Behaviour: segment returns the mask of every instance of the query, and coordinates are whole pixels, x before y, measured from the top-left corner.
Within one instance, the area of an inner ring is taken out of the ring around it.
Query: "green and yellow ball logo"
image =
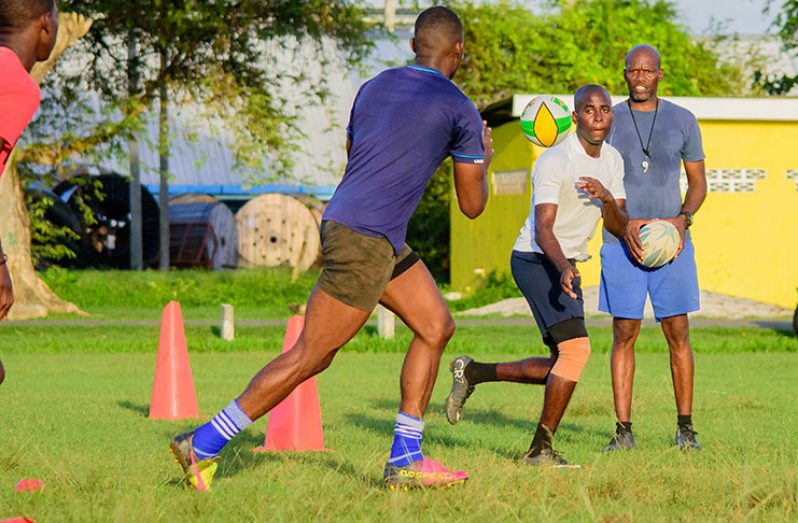
[[[526,138],[537,145],[544,147],[550,147],[562,141],[567,135],[572,123],[571,112],[561,99],[550,95],[543,95],[533,98],[525,108],[520,118],[522,131]]]

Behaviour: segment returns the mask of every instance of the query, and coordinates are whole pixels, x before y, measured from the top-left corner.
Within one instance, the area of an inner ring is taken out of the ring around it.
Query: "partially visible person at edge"
[[[544,403],[536,431],[522,463],[535,466],[580,467],[569,463],[552,447],[555,434],[590,354],[590,344],[584,320],[584,305],[577,262],[588,259],[587,244],[594,234],[599,220],[603,217],[605,228],[621,237],[626,229],[625,200],[623,181],[623,161],[618,151],[604,142],[613,122],[611,97],[603,87],[591,84],[580,88],[574,95],[573,119],[577,130],[561,143],[547,150],[536,160],[532,173],[532,202],[530,214],[520,232],[511,256],[511,271],[516,282],[529,304],[550,356],[528,358],[521,361],[502,363],[480,363],[467,356],[458,356],[450,365],[453,381],[446,403],[447,420],[454,425],[460,420],[465,402],[479,383],[499,381],[545,385]]]
[[[471,219],[483,212],[487,199],[487,169],[492,151],[491,134],[471,101],[451,82],[462,61],[464,49],[462,23],[455,13],[446,7],[432,7],[418,15],[410,45],[416,56],[414,65],[384,71],[363,85],[355,98],[347,131],[348,164],[343,178],[325,211],[321,227],[323,270],[308,300],[304,328],[296,344],[260,370],[240,396],[205,425],[175,437],[169,445],[193,487],[207,490],[216,469],[219,452],[231,438],[269,411],[302,382],[330,366],[337,351],[359,331],[378,302],[398,315],[414,332],[400,376],[401,399],[390,455],[383,472],[383,483],[390,488],[424,487],[465,482],[469,474],[451,470],[421,454],[424,420],[443,350],[454,331],[454,322],[427,267],[405,242],[407,225],[433,172],[447,156],[453,157],[455,186],[461,211]]]
[[[630,97],[614,107],[615,123],[608,140],[623,155],[629,222],[622,242],[605,232],[601,255],[602,262],[599,309],[612,315],[614,335],[611,362],[612,383],[616,416],[616,431],[604,451],[630,449],[635,446],[631,418],[632,391],[635,367],[634,346],[640,330],[646,296],[650,298],[656,319],[660,324],[668,344],[677,415],[677,425],[674,445],[683,449],[701,450],[692,421],[694,362],[689,336],[688,313],[700,310],[699,295],[694,249],[689,230],[707,192],[701,133],[695,116],[687,110],[657,96],[657,88],[664,75],[659,52],[650,45],[637,45],[626,54],[624,74]],[[656,269],[649,269],[640,265],[643,250],[638,233],[640,227],[654,220],[668,221],[676,227],[681,239],[676,258],[666,265]],[[679,178],[682,164],[686,173],[687,191],[682,201]]]
[[[0,177],[4,169],[14,146],[40,105],[40,89],[29,73],[37,61],[43,61],[48,58],[55,44],[58,29],[57,10],[54,0],[0,0]],[[0,321],[6,317],[14,301],[12,281],[7,264],[7,255],[3,252],[2,241],[0,237]],[[0,361],[0,384],[5,378],[4,367]]]

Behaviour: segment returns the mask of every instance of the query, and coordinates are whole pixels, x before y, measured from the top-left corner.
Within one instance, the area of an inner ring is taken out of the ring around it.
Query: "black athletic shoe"
[[[581,465],[568,463],[558,452],[550,448],[546,448],[536,454],[535,454],[533,450],[528,451],[520,460],[522,464],[541,467],[554,468],[581,468]]]
[[[694,430],[692,425],[679,425],[675,437],[674,445],[679,447],[683,450],[694,450],[699,451],[703,448],[696,438],[697,432]]]
[[[635,441],[631,430],[627,430],[624,426],[616,422],[616,431],[613,435],[609,443],[602,451],[607,452],[622,450],[629,450],[635,448]]]
[[[465,374],[465,368],[474,360],[468,356],[458,356],[450,363],[450,370],[452,373],[453,382],[449,394],[446,399],[445,408],[448,422],[453,425],[459,422],[465,402],[473,392],[474,386],[469,383]]]

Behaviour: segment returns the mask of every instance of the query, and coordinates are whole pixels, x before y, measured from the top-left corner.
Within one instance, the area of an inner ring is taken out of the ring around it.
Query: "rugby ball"
[[[666,221],[653,221],[640,228],[639,232],[639,236],[643,246],[643,256],[642,265],[649,268],[658,268],[670,262],[677,252],[680,242],[680,236],[678,231],[674,225]]]
[[[542,95],[534,98],[527,104],[520,118],[521,128],[525,137],[535,144],[544,147],[550,147],[559,143],[567,136],[572,123],[572,115],[566,104],[559,97],[548,95]]]

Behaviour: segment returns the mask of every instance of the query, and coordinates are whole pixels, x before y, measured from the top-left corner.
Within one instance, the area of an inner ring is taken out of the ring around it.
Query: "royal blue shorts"
[[[599,310],[610,314],[615,318],[642,319],[647,294],[649,295],[657,322],[661,319],[697,311],[700,307],[699,298],[699,291],[693,244],[688,238],[685,243],[685,247],[677,259],[657,269],[649,269],[641,266],[633,260],[625,244],[603,244],[601,251],[601,277],[599,299]]]
[[[565,294],[560,285],[560,273],[554,265],[545,255],[532,252],[521,252],[513,250],[511,257],[511,271],[518,287],[526,299],[530,307],[541,334],[545,337],[552,326],[574,318],[584,318],[584,307],[583,296],[579,278],[575,278],[572,283],[572,287],[577,296],[576,300]]]

